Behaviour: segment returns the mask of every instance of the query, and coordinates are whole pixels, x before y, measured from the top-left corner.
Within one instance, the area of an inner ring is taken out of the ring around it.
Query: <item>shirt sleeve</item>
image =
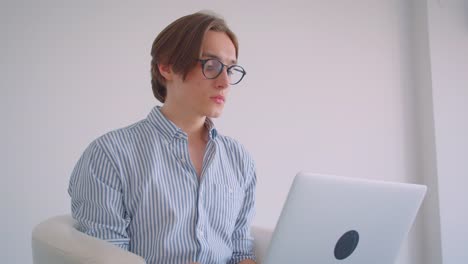
[[[72,173],[68,190],[71,200],[71,209],[72,217],[77,220],[77,229],[86,234],[109,242],[124,249],[128,250],[129,244],[127,229],[129,222],[123,202],[122,187],[122,182],[115,164],[101,146],[98,141],[94,141],[85,151],[77,163]]]
[[[256,172],[254,163],[251,161],[248,168],[246,185],[243,206],[239,214],[232,237],[233,253],[229,264],[236,264],[246,259],[251,259],[255,261],[256,257],[254,251],[254,246],[253,239],[250,234],[250,228],[255,212],[255,199],[256,177]]]

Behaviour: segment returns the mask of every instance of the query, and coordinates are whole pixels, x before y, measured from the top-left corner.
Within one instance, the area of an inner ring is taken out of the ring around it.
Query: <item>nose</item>
[[[228,76],[226,67],[223,67],[223,69],[219,76],[216,79],[216,87],[222,89],[228,88],[230,84],[230,77]]]

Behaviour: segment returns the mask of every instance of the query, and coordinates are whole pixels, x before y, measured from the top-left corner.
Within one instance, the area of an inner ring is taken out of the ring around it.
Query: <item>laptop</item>
[[[270,264],[278,264],[291,263],[299,264],[306,263],[331,264],[394,264],[398,255],[400,248],[412,225],[426,193],[426,186],[413,184],[378,181],[337,176],[314,174],[300,172],[295,177],[275,229],[263,263]]]

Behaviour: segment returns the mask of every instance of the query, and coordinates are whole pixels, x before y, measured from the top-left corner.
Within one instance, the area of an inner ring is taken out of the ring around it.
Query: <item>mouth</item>
[[[220,95],[217,96],[214,96],[209,98],[215,102],[215,103],[219,104],[223,104],[225,101],[225,97]]]

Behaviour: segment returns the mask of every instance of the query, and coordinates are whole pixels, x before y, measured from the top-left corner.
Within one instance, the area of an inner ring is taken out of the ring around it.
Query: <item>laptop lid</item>
[[[328,263],[359,264],[367,263],[394,264],[403,241],[406,237],[413,223],[426,192],[426,186],[413,184],[378,181],[327,175],[323,175],[300,172],[295,177],[273,234],[264,263],[269,264],[300,263]]]

